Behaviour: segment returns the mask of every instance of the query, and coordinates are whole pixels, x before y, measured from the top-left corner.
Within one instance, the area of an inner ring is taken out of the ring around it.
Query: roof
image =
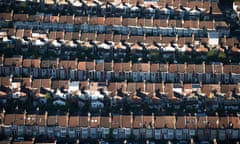
[[[207,116],[202,116],[198,118],[198,128],[206,128],[208,123],[208,121]]]
[[[15,121],[13,123],[17,125],[24,125],[25,124],[25,120],[24,116],[25,118],[24,114],[15,114]]]
[[[80,84],[80,89],[88,89],[89,87],[89,81],[81,81]]]
[[[203,73],[204,71],[203,65],[201,64],[195,64],[195,72],[198,73]]]
[[[207,121],[208,119],[208,127],[211,128],[218,128],[218,126],[219,120],[217,116],[208,116]]]
[[[33,114],[30,114],[26,116],[26,120],[25,121],[26,125],[35,125],[37,120],[37,115]]]
[[[219,117],[219,128],[228,128],[229,121],[229,117],[225,116],[227,117]]]
[[[5,13],[7,12],[3,13],[0,13],[0,20],[4,20],[11,21],[12,19],[12,13],[11,12]]]
[[[45,115],[36,115],[36,124],[40,126],[46,126],[47,122],[46,124],[46,119]]]
[[[122,70],[125,71],[131,71],[131,62],[125,62],[127,63],[122,63]]]
[[[79,127],[79,116],[70,116],[69,119],[69,127]]]
[[[178,64],[177,67],[177,71],[180,73],[185,73],[186,71],[186,65],[184,64]]]
[[[155,88],[153,83],[146,83],[146,92],[153,93],[151,92],[155,92],[154,89]]]
[[[195,64],[188,64],[187,67],[186,71],[189,73],[193,73],[195,70]]]
[[[4,76],[6,77],[0,77],[0,85],[5,86],[10,86],[11,85],[10,78],[9,76]]]
[[[28,37],[26,38],[31,37],[32,37],[32,29],[24,29],[24,32],[23,37]]]
[[[29,15],[28,21],[29,19],[29,21],[38,22],[42,22],[43,20],[43,16],[41,15]]]
[[[60,60],[56,59],[54,60],[42,60],[41,63],[41,68],[58,68],[59,62],[58,61]]]
[[[236,129],[239,129],[240,127],[240,121],[239,117],[234,116],[230,116],[229,118],[229,122],[232,123],[233,126],[232,127]]]
[[[205,65],[205,72],[208,73],[212,73],[213,71],[213,66],[211,65]]]
[[[22,56],[14,56],[16,57],[7,58],[5,57],[4,61],[4,65],[9,66],[13,66],[20,67],[22,64],[23,60]]]
[[[113,63],[111,62],[104,62],[104,71],[112,71],[113,69]]]
[[[74,20],[73,16],[60,16],[59,21],[59,23],[64,23],[73,24]]]
[[[105,25],[109,26],[110,25],[114,25],[114,22],[115,18],[113,17],[106,17],[105,20]],[[97,18],[96,20],[96,25],[97,23]]]
[[[130,92],[135,92],[136,90],[136,83],[134,82],[129,82],[127,85],[127,91]]]
[[[11,143],[16,144],[33,144],[34,142],[30,140],[25,140],[23,141],[14,141]]]
[[[64,40],[69,40],[69,41],[73,39],[73,32],[66,32],[65,35]]]
[[[96,128],[100,126],[100,117],[98,116],[95,117],[94,115],[92,118],[91,116],[90,122],[91,123],[89,123],[91,128]]]
[[[155,128],[175,128],[175,124],[176,120],[175,116],[156,116],[155,124]]]
[[[136,82],[136,89],[140,91],[144,91],[144,87],[145,83],[143,82]]]
[[[59,66],[60,68],[64,68],[67,69],[65,68],[70,69],[76,69],[77,67],[77,60],[62,60],[59,62]]]
[[[45,88],[49,88],[50,90],[52,82],[50,78],[45,78],[47,79],[33,79],[32,82],[32,88],[38,88],[36,89]]]
[[[10,36],[15,36],[16,30],[15,28],[8,28],[7,31],[7,35]]]
[[[14,124],[15,120],[15,114],[6,114],[4,120],[4,124],[6,125],[10,125]]]
[[[68,116],[66,115],[61,115],[57,116],[57,121],[59,126],[64,127],[68,127]]]
[[[143,116],[134,116],[133,119],[133,128],[142,128],[143,126]]]
[[[160,64],[159,67],[160,72],[168,72],[168,64]]]
[[[79,122],[80,127],[88,127],[88,117],[86,116],[79,116],[79,119],[80,123]]]
[[[40,68],[41,60],[42,59],[24,59],[23,62],[22,66],[25,67],[31,67],[36,68]]]
[[[105,128],[109,128],[110,127],[110,123],[109,119],[110,121],[109,117],[105,116],[101,116],[100,119],[100,126]]]
[[[201,90],[203,94],[204,92],[207,96],[211,95],[209,94],[216,90],[216,92],[220,92],[220,85],[216,84],[204,84],[203,83],[202,88]]]
[[[186,128],[186,124],[185,117],[183,116],[179,116],[178,118],[177,116],[176,123],[176,128],[182,128],[180,129],[185,128]]]
[[[50,126],[56,126],[58,124],[58,120],[57,116],[48,116],[47,121],[47,125]]]
[[[16,32],[16,37],[22,39],[24,35],[24,29],[17,29]]]
[[[116,72],[118,72],[122,71],[123,67],[122,69],[122,63],[115,63],[113,66],[113,70]]]
[[[96,64],[96,71],[102,71],[103,73],[104,69],[104,62],[99,62],[97,63]]]
[[[132,71],[135,72],[148,72],[150,68],[148,67],[150,67],[149,63],[134,63],[132,66]]]
[[[122,118],[122,127],[127,128],[131,128],[131,116],[129,115],[123,115],[121,116]]]
[[[88,17],[86,16],[75,16],[74,20],[74,24],[82,24],[87,22],[88,21]]]
[[[151,64],[150,67],[150,71],[153,72],[158,72],[159,70],[159,64]]]
[[[145,116],[144,114],[143,119],[143,127],[148,128],[152,128],[154,123],[154,119],[153,116]]]
[[[79,62],[78,65],[78,70],[86,70],[86,62]]]
[[[232,66],[231,69],[232,73],[240,73],[240,65],[230,65]]]
[[[221,84],[220,88],[221,87],[220,91],[221,89],[221,93],[226,93],[236,90],[237,93],[238,91],[238,85],[236,84]]]
[[[70,81],[68,80],[53,80],[52,83],[52,89],[62,89],[60,88],[68,89],[69,87]]]
[[[120,126],[120,116],[113,116],[112,119],[112,123],[111,124],[112,128],[119,128]]]
[[[13,20],[16,21],[28,21],[28,14],[16,14],[16,12],[13,16]]]
[[[95,62],[86,62],[86,70],[95,70]]]
[[[154,83],[155,87],[155,89],[161,91],[159,92],[164,92],[164,83]]]
[[[223,71],[223,65],[221,64],[214,64],[213,71],[215,73],[222,73]]]

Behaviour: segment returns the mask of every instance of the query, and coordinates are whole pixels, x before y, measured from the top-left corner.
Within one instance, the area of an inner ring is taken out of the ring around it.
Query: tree
[[[215,53],[215,51],[214,50],[210,50],[209,52],[208,50],[207,57],[214,57]]]
[[[50,99],[51,98],[51,94],[50,93],[46,93],[44,97],[46,98],[44,99]]]
[[[219,52],[218,57],[218,58],[222,59],[226,59],[227,57],[225,53],[226,52],[221,52],[223,51]]]
[[[217,59],[217,56],[214,50],[209,50],[207,53],[207,57],[208,61],[213,61]]]

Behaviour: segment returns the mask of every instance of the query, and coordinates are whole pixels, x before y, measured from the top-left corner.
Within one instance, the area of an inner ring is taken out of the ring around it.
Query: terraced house
[[[122,81],[126,80],[130,81],[139,82],[144,81],[159,82],[163,81],[168,82],[189,82],[216,83],[220,82],[225,83],[238,83],[240,78],[239,75],[239,70],[240,68],[238,64],[225,64],[217,62],[216,63],[208,64],[203,63],[201,64],[190,64],[186,63],[182,64],[158,63],[153,63],[149,62],[147,63],[139,62],[135,63],[131,62],[106,62],[102,60],[87,61],[69,60],[56,59],[48,60],[37,58],[39,59],[24,59],[20,56],[11,57],[9,58],[2,56],[2,66],[0,66],[2,75],[25,76],[31,76],[35,78],[41,77],[42,78],[50,78],[59,79],[66,80],[64,79],[79,80],[88,80],[86,79],[94,80],[98,79],[99,81],[112,80]]]

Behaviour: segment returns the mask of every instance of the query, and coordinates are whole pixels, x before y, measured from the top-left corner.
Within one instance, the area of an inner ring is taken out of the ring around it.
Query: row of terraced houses
[[[233,116],[218,117],[218,116],[169,116],[157,116],[153,115],[149,116],[143,115],[135,115],[131,113],[131,115],[113,115],[109,114],[109,116],[92,116],[89,112],[88,116],[74,116],[66,114],[64,115],[50,115],[46,112],[45,114],[29,114],[25,113],[21,114],[7,114],[1,113],[1,132],[3,132],[7,135],[16,135],[20,136],[27,135],[31,136],[38,135],[47,135],[50,137],[56,136],[57,137],[64,137],[68,136],[71,138],[80,138],[84,139],[91,138],[104,138],[111,137],[120,139],[133,137],[138,138],[153,138],[157,140],[164,139],[176,139],[180,140],[184,139],[197,138],[201,140],[208,140],[216,138],[220,140],[229,139],[238,139],[240,135],[240,121],[239,117]]]
[[[133,81],[143,81],[143,80],[155,82],[159,81],[178,82],[180,81],[185,82],[194,82],[213,83],[217,83],[220,81],[223,83],[235,83],[239,82],[240,76],[240,66],[237,64],[224,64],[220,63],[204,64],[206,63],[198,64],[190,64],[186,63],[182,64],[176,64],[150,63],[152,62],[144,63],[140,62],[136,63],[130,62],[104,62],[104,60],[85,61],[71,60],[62,60],[58,59],[48,60],[37,58],[39,59],[34,59],[24,58],[20,56],[6,58],[2,55],[1,60],[0,74],[4,75],[29,76],[31,75],[35,78],[47,78],[51,77],[55,79],[87,80],[87,79],[103,81],[108,80],[115,80],[120,81],[124,80]]]

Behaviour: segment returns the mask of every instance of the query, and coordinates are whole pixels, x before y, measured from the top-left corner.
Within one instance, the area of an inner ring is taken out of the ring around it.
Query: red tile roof
[[[6,13],[0,13],[0,20],[12,21],[12,13],[10,12]]]
[[[59,63],[59,67],[62,68],[69,69],[73,69],[73,70],[77,68],[77,60],[61,60]]]
[[[40,68],[41,60],[42,59],[24,59],[23,62],[22,66],[25,67],[31,67],[36,68]]]
[[[53,80],[52,83],[52,89],[62,89],[60,88],[68,89],[69,87],[69,85],[70,81],[68,80]]]
[[[13,66],[20,67],[22,64],[23,60],[22,56],[18,56],[20,57],[16,57],[6,58],[4,60],[4,65],[9,66]]]
[[[37,115],[36,117],[36,121],[37,125],[42,126],[46,126],[47,122],[46,124],[46,116],[44,115]]]
[[[47,125],[50,126],[56,126],[58,123],[57,119],[58,121],[57,116],[48,116],[47,121]]]
[[[111,124],[112,128],[119,128],[120,126],[120,116],[113,116],[112,119],[112,123]]]
[[[4,86],[8,86],[12,85],[10,81],[10,77],[8,76],[4,76],[6,77],[0,77],[0,85]]]
[[[79,127],[79,116],[70,116],[69,119],[69,127]]]
[[[158,72],[159,70],[159,64],[151,64],[150,69],[151,72]]]
[[[112,71],[113,69],[113,63],[111,62],[105,62],[104,65],[104,71]]]
[[[28,125],[35,125],[37,120],[36,117],[37,119],[37,115],[33,114],[30,114],[26,116],[25,124]]]
[[[239,129],[240,127],[240,121],[239,117],[234,116],[230,116],[229,118],[229,122],[232,123],[232,127],[236,129]]]
[[[155,128],[175,128],[176,119],[175,116],[156,116],[155,124]]]
[[[16,21],[28,21],[28,14],[14,14],[13,16],[13,20]]]
[[[24,114],[15,114],[15,119],[14,124],[17,125],[24,125],[25,123],[25,118]]]
[[[4,124],[7,125],[13,125],[15,121],[15,114],[6,114],[4,120]]]
[[[143,126],[143,116],[134,116],[133,121],[133,128],[142,128]]]
[[[125,115],[121,116],[122,118],[122,127],[127,128],[131,128],[131,116],[129,115]]]
[[[100,71],[103,72],[104,70],[104,62],[99,62],[101,63],[96,63],[96,71]]]
[[[57,118],[58,126],[63,127],[68,127],[68,116],[66,115],[58,115]]]
[[[170,73],[174,73],[177,72],[177,65],[175,64],[170,64],[169,67],[169,71]]]
[[[41,68],[58,68],[59,66],[59,59],[55,59],[57,60],[42,60],[41,63]]]
[[[79,119],[80,123],[79,122],[80,127],[88,127],[88,117],[86,116],[79,116]]]

